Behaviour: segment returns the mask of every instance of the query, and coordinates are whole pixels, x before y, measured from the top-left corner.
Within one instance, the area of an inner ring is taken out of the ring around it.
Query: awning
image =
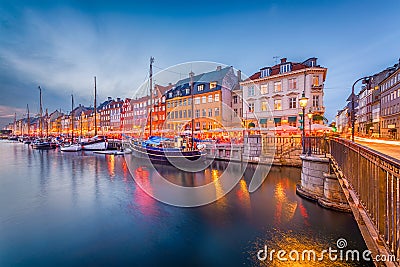
[[[274,118],[274,122],[276,123],[280,123],[281,122],[281,118]]]
[[[267,119],[260,119],[259,123],[262,124],[267,124]]]
[[[297,116],[289,116],[288,118],[288,122],[296,122],[297,120]]]

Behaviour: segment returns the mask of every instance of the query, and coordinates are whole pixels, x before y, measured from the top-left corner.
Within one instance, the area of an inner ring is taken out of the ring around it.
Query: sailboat
[[[96,103],[97,97],[96,77],[94,77],[94,134],[95,136],[87,141],[81,143],[82,149],[85,150],[106,150],[108,146],[108,144],[107,140],[105,136],[98,136],[97,133],[97,101]]]
[[[74,141],[74,102],[73,95],[71,95],[72,101],[71,118],[71,127],[72,131],[71,138],[71,142],[69,143],[64,143],[60,148],[61,151],[66,152],[74,152],[79,151],[83,148],[82,147],[80,144],[72,142]]]
[[[38,87],[40,94],[40,116],[39,120],[40,136],[39,136],[40,138],[35,140],[31,145],[32,145],[32,148],[37,149],[51,149],[56,147],[51,146],[51,143],[44,139],[43,138],[43,119],[42,96],[42,90],[40,86],[38,86]]]
[[[27,145],[31,144],[30,129],[30,119],[29,106],[27,103],[27,137],[24,138],[24,144],[29,144]]]
[[[142,142],[133,140],[125,135],[124,137],[129,140],[128,146],[132,151],[133,155],[140,158],[150,159],[152,163],[173,164],[182,161],[188,161],[186,160],[195,161],[201,159],[205,159],[205,152],[201,150],[196,146],[194,144],[193,132],[194,120],[192,117],[192,129],[191,148],[183,148],[180,138],[171,139],[157,136],[152,136],[152,113],[153,99],[152,65],[154,62],[154,58],[150,57],[150,102],[149,117],[150,123],[149,136],[148,140]],[[193,111],[193,72],[190,75],[191,80],[192,106]]]

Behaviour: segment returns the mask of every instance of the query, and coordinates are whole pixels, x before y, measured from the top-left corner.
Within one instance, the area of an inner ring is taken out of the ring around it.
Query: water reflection
[[[0,143],[0,168],[2,172],[0,183],[0,209],[2,213],[0,220],[0,266],[57,266],[61,265],[74,266],[124,265],[135,266],[251,266],[267,265],[255,258],[256,252],[266,244],[275,250],[282,247],[293,249],[311,248],[320,249],[333,246],[340,236],[348,240],[349,248],[365,249],[365,245],[352,216],[326,210],[313,203],[298,197],[295,192],[295,187],[300,177],[300,170],[291,168],[272,168],[261,187],[253,193],[249,193],[248,187],[254,175],[265,178],[265,173],[256,173],[254,166],[246,166],[239,163],[233,164],[228,168],[225,162],[215,162],[202,172],[194,173],[180,172],[169,166],[158,166],[156,171],[138,163],[132,177],[128,169],[130,163],[122,157],[98,155],[89,152],[61,153],[57,150],[45,151],[33,150],[21,144]],[[152,192],[160,189],[156,172],[166,176],[172,183],[187,186],[198,186],[214,182],[211,194],[222,197],[216,202],[197,208],[179,208],[163,204],[146,194],[133,179],[138,180],[145,190]],[[244,173],[239,181],[228,194],[221,196],[230,187],[219,178],[225,171],[229,174]],[[350,266],[368,266],[363,263],[359,264],[352,262]],[[315,266],[333,265],[326,262]]]

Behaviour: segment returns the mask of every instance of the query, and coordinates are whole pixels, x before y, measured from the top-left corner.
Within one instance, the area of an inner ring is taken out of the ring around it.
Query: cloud
[[[25,114],[26,112],[27,111],[21,108],[17,108],[8,106],[0,105],[0,118],[14,118],[16,112],[18,118]]]

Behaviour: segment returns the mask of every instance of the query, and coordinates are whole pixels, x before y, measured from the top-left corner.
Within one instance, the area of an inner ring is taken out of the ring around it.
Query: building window
[[[254,103],[250,103],[249,102],[248,107],[249,112],[254,112]]]
[[[208,129],[211,130],[212,128],[212,123],[210,121],[208,124]]]
[[[274,110],[282,110],[282,100],[280,99],[275,99],[274,102]]]
[[[207,103],[207,97],[206,96],[202,96],[202,103],[204,103],[202,104]]]
[[[180,99],[178,103],[179,103],[179,106],[182,106],[182,100]]]
[[[212,117],[212,110],[210,107],[208,110],[208,117]]]
[[[313,95],[313,107],[319,107],[319,95]]]
[[[169,105],[172,103],[168,102],[167,103],[167,108],[168,108],[172,107]]]
[[[188,118],[192,118],[192,111],[190,110],[188,110]]]
[[[271,68],[266,68],[268,69],[262,69],[261,72],[261,78],[266,77],[271,75]]]
[[[196,105],[199,104],[200,104],[200,97],[196,97],[194,100]]]
[[[183,118],[187,118],[187,110],[183,110]]]
[[[235,95],[233,97],[233,103],[236,104],[238,103],[238,97],[239,96]],[[399,92],[400,94],[400,89]]]
[[[314,86],[319,86],[320,85],[319,80],[319,76],[318,75],[314,75],[313,77],[312,84]]]
[[[191,105],[192,101],[192,99],[190,98],[188,98],[188,105]]]
[[[200,110],[198,109],[196,109],[195,113],[195,117],[198,118],[200,117]]]
[[[183,106],[186,106],[187,104],[187,99],[184,99],[183,102]]]
[[[238,113],[238,112],[237,108],[234,108],[234,112],[236,116]]]
[[[219,102],[219,94],[215,94],[215,102]]]
[[[267,111],[268,104],[267,101],[262,101],[261,104],[261,110],[263,111]]]
[[[202,116],[205,117],[206,117],[206,109],[202,109]]]
[[[182,110],[180,110],[179,113],[179,118],[182,118]]]
[[[293,90],[297,89],[297,79],[295,78],[291,79],[289,79],[288,82],[288,86],[289,90]]]
[[[254,86],[249,86],[248,89],[248,96],[254,96],[255,95],[255,91]]]
[[[214,82],[210,82],[210,89],[213,89],[217,87],[217,82],[216,81]]]
[[[208,97],[208,103],[212,103],[213,101],[213,97],[214,96],[210,95]]]
[[[282,90],[281,81],[276,81],[278,82],[274,82],[274,92],[281,92]]]
[[[292,71],[291,70],[291,64],[283,64],[285,65],[281,65],[280,68],[280,73],[284,73]]]
[[[188,95],[190,94],[190,88],[186,88],[185,91],[187,96]]]
[[[201,85],[197,85],[197,91],[203,91],[204,89],[204,84],[199,84]]]
[[[292,109],[298,108],[297,107],[297,99],[296,97],[293,97],[289,98],[289,108]]]
[[[215,108],[214,114],[216,115],[214,116],[219,116],[220,115],[220,111],[219,108]]]
[[[261,94],[267,94],[268,92],[268,84],[264,84],[260,86],[261,90]]]

